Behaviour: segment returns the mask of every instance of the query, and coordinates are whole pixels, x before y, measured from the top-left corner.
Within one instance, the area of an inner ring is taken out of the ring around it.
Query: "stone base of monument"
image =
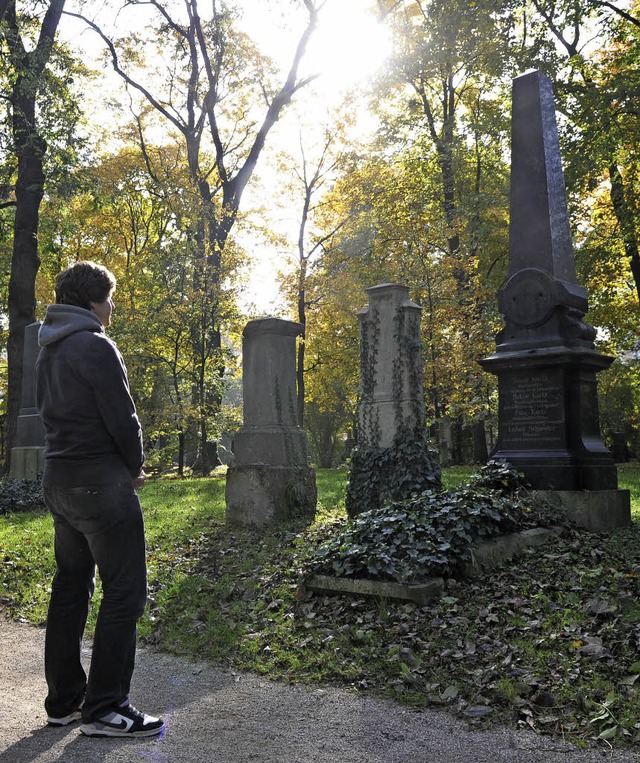
[[[630,494],[629,490],[610,490],[578,491],[548,490],[542,490],[536,491],[536,495],[540,496],[551,502],[559,502],[565,510],[568,519],[578,527],[596,533],[606,533],[631,525]]]
[[[15,480],[39,480],[42,475],[44,467],[44,446],[22,446],[11,449],[11,464],[9,478]]]
[[[291,467],[260,465],[231,466],[227,471],[226,484],[226,521],[230,524],[249,526],[262,526],[275,522],[288,520],[296,516],[307,515],[311,518],[315,515],[317,492],[314,469],[300,465]]]

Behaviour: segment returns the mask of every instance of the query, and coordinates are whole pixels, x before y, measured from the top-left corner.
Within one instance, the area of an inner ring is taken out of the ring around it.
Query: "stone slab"
[[[444,579],[439,577],[430,578],[419,584],[407,585],[391,582],[328,576],[322,575],[315,575],[304,581],[304,587],[320,593],[345,594],[415,602],[419,604],[426,604],[439,598],[444,590]]]
[[[475,578],[483,573],[497,568],[506,562],[522,553],[529,548],[544,545],[549,539],[562,534],[566,530],[558,526],[547,528],[533,528],[517,533],[513,533],[492,538],[472,547],[472,561],[461,568],[461,575],[465,578]]]
[[[317,491],[315,477],[315,470],[309,467],[283,467],[259,465],[237,465],[228,468],[226,480],[226,521],[230,524],[261,527],[271,523],[291,519],[296,513],[304,513],[314,517],[317,500]]]
[[[304,580],[300,587],[321,593],[354,595],[415,602],[422,605],[438,599],[444,593],[445,581],[440,577],[427,578],[420,583],[410,585],[385,581],[336,577],[324,575],[314,575]],[[460,568],[459,578],[474,578],[490,570],[495,569],[529,548],[541,545],[564,532],[564,528],[558,526],[549,528],[537,528],[496,537],[475,546],[472,550],[472,562],[464,565]]]

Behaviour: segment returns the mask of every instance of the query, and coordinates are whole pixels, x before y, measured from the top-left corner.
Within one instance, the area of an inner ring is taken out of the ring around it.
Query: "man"
[[[109,270],[94,263],[80,261],[58,274],[55,290],[56,304],[49,306],[39,333],[40,352],[36,364],[36,401],[45,430],[44,496],[54,519],[56,570],[52,586],[45,642],[45,674],[49,690],[45,703],[49,724],[60,726],[82,719],[81,733],[91,736],[141,737],[163,732],[164,721],[140,712],[130,704],[129,691],[136,650],[136,621],[143,614],[147,593],[145,540],[142,514],[137,492],[144,480],[141,428],[130,393],[125,364],[114,342],[105,335],[114,307],[115,278]],[[97,621],[88,680],[81,663],[81,641],[95,584],[96,565],[102,582],[103,597]]]

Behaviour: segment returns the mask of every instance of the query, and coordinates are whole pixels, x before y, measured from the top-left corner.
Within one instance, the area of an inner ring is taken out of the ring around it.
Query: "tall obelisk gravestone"
[[[610,365],[613,359],[602,355],[594,347],[595,330],[582,320],[587,310],[587,293],[577,283],[551,82],[542,72],[531,72],[513,80],[509,267],[508,280],[497,297],[506,325],[496,339],[496,353],[480,362],[486,370],[497,375],[499,390],[499,437],[492,457],[507,460],[524,474],[535,489],[555,491],[577,523],[597,532],[630,523],[629,492],[617,490],[617,471],[613,458],[600,438],[596,374]]]

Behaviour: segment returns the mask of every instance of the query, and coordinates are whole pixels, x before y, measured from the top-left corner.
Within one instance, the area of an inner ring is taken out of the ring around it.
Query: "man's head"
[[[92,310],[92,303],[99,304],[110,298],[116,288],[116,280],[113,274],[105,267],[90,261],[78,261],[61,272],[56,279],[55,291],[56,303],[77,306],[88,310]]]

